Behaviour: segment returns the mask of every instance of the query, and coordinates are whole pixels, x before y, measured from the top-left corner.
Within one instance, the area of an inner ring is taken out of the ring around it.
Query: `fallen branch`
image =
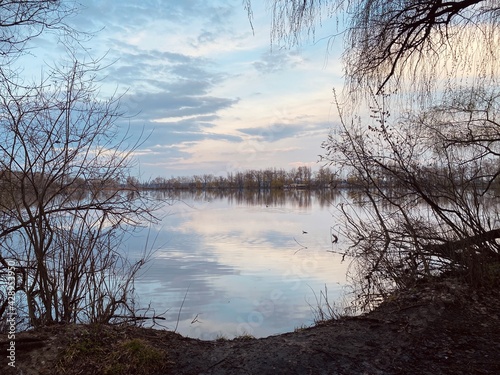
[[[489,242],[493,242],[497,239],[500,239],[500,229],[495,229],[483,233],[458,240],[450,241],[440,244],[430,244],[424,247],[429,252],[441,254],[447,257],[452,257],[454,258],[459,255],[461,250],[464,250],[473,246],[479,246]],[[500,254],[490,248],[480,249],[482,254],[491,256],[500,260]]]

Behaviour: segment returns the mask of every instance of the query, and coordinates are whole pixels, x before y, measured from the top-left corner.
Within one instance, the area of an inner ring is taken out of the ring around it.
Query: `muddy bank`
[[[317,326],[281,335],[260,339],[244,337],[232,340],[203,341],[185,338],[174,333],[133,327],[91,326],[56,326],[16,335],[16,369],[9,368],[6,356],[2,356],[1,374],[15,373],[32,374],[126,374],[130,373],[145,374],[500,374],[500,293],[496,290],[473,290],[453,280],[442,280],[437,282],[422,284],[417,288],[396,294],[374,311],[364,316],[327,322]],[[8,344],[6,335],[0,335],[2,353],[6,353]]]

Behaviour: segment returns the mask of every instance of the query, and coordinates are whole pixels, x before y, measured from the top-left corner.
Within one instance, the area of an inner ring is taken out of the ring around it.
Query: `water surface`
[[[314,321],[314,310],[321,292],[327,289],[330,302],[341,303],[346,284],[347,263],[342,263],[340,256],[331,251],[338,250],[338,244],[332,244],[332,233],[335,229],[333,214],[342,196],[331,193],[322,194],[305,191],[293,191],[285,194],[257,193],[220,194],[210,193],[184,193],[173,200],[173,204],[163,206],[161,213],[164,217],[160,224],[129,239],[127,243],[129,250],[134,251],[144,246],[146,238],[155,251],[136,284],[140,306],[150,305],[151,313],[162,314],[167,319],[161,323],[185,336],[210,340],[220,337],[231,338],[245,334],[261,337],[292,331],[298,327],[311,326]]]

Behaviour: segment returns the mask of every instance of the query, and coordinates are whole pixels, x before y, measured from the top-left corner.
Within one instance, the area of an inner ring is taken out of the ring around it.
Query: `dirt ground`
[[[16,335],[16,369],[9,367],[5,356],[9,345],[6,335],[0,335],[2,357],[0,365],[0,374],[259,374],[485,374],[500,374],[500,292],[496,290],[473,291],[451,279],[422,284],[417,288],[396,295],[369,314],[359,317],[344,318],[293,332],[261,339],[241,338],[232,340],[202,341],[183,337],[175,333],[134,327],[92,326],[55,326]]]

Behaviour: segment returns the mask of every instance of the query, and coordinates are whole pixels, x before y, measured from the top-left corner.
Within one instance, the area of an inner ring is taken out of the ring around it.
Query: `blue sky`
[[[342,86],[342,71],[339,60],[341,45],[328,50],[328,36],[336,31],[334,23],[325,22],[316,31],[315,40],[305,38],[300,48],[288,49],[270,45],[271,14],[266,8],[268,1],[253,0],[253,31],[241,0],[184,0],[100,1],[80,0],[82,10],[68,21],[81,30],[97,31],[85,45],[94,57],[104,56],[104,64],[114,62],[105,71],[103,91],[124,93],[123,108],[135,117],[123,121],[123,129],[130,127],[131,135],[138,136],[143,131],[149,136],[135,154],[141,179],[210,173],[224,176],[231,171],[276,167],[288,169],[302,165],[317,167],[321,147],[337,117],[331,90]],[[50,38],[37,41],[39,47],[32,50],[31,68],[37,68],[36,64],[58,58]]]

